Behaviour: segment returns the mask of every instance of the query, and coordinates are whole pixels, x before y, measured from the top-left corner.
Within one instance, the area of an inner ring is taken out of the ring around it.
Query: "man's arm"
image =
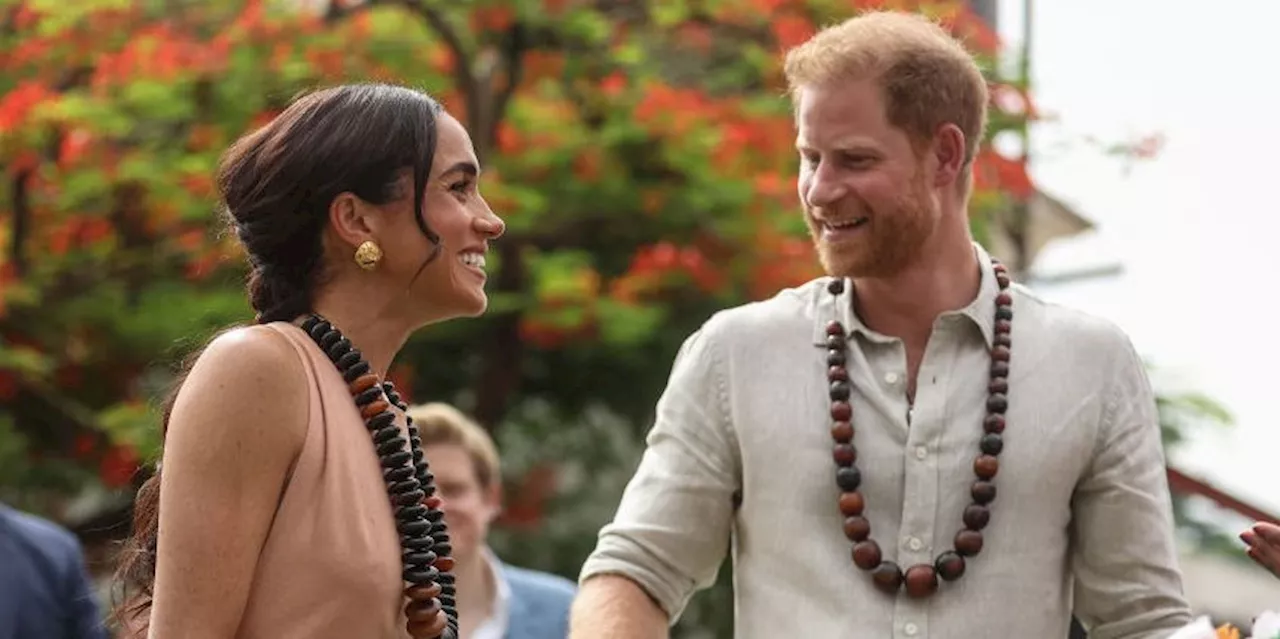
[[[65,636],[69,639],[106,639],[108,635],[84,560],[80,544],[72,537],[71,549],[68,554],[66,570],[63,576],[64,600],[67,607],[66,622],[67,630]]]
[[[727,550],[733,513],[733,495],[741,482],[737,442],[728,419],[728,390],[721,353],[715,342],[714,320],[686,341],[676,359],[666,390],[658,403],[656,422],[648,437],[646,451],[623,496],[614,521],[602,529],[596,549],[584,564],[580,579],[582,584],[571,615],[571,636],[575,639],[636,639],[665,636],[668,625],[679,616],[692,593],[713,583]]]
[[[602,574],[589,577],[582,586],[572,608],[571,639],[594,639],[607,637],[611,639],[666,639],[669,617],[658,605],[636,582],[625,576],[613,574]]]
[[[1144,369],[1130,341],[1117,331],[1114,361],[1109,385],[1103,390],[1104,405],[1094,457],[1073,499],[1073,560],[1076,612],[1089,630],[1090,639],[1162,639],[1192,620],[1183,591],[1174,538],[1172,510],[1155,399]]]

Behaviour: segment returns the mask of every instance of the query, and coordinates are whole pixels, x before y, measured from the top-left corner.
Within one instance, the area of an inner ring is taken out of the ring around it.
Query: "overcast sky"
[[[1280,57],[1276,52],[1279,0],[1216,0],[1210,4],[1179,0],[1034,0],[1033,49],[1035,92],[1039,106],[1059,119],[1037,131],[1034,176],[1046,191],[1065,200],[1098,225],[1096,234],[1052,246],[1038,266],[1047,272],[1120,260],[1125,274],[1110,279],[1039,289],[1044,296],[1106,316],[1125,328],[1143,354],[1162,369],[1156,382],[1162,387],[1199,389],[1224,403],[1237,419],[1230,431],[1200,437],[1174,463],[1280,516],[1280,471],[1271,466],[1280,456],[1280,334],[1274,309],[1280,296],[1280,207],[1275,194],[1280,181]],[[1085,135],[1124,138],[1150,131],[1163,132],[1168,141],[1160,157],[1125,174],[1120,166],[1082,145],[1063,145]],[[1007,40],[1021,39],[1021,0],[1002,0],[1001,31]]]

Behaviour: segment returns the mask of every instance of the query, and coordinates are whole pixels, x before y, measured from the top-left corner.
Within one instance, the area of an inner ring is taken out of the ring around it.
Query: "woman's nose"
[[[483,214],[476,217],[473,224],[477,231],[491,239],[496,239],[502,236],[505,232],[505,225],[504,221],[490,210],[488,210]]]

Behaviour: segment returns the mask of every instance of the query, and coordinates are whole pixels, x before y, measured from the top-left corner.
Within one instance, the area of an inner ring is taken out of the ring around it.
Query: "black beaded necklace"
[[[406,630],[414,639],[456,639],[459,635],[451,547],[433,477],[424,456],[418,431],[406,413],[408,441],[403,437],[391,407],[406,411],[407,407],[390,382],[381,382],[362,355],[330,322],[312,313],[300,326],[334,363],[348,385],[373,440],[393,507],[402,550],[403,580],[409,584],[405,589]]]
[[[852,408],[849,401],[852,389],[846,367],[847,335],[845,327],[836,319],[827,324],[827,357],[832,437],[835,441],[833,455],[836,466],[836,481],[842,492],[837,503],[844,518],[844,534],[853,542],[852,559],[857,568],[871,572],[873,583],[884,592],[895,595],[905,584],[906,593],[913,598],[925,598],[937,592],[940,580],[955,581],[965,573],[966,557],[973,558],[983,549],[982,531],[990,520],[990,505],[997,494],[993,481],[999,467],[997,458],[1003,447],[1011,340],[1012,298],[1008,291],[1010,279],[1005,267],[997,261],[991,260],[1000,290],[995,299],[995,320],[984,431],[979,443],[980,453],[973,464],[976,480],[971,487],[972,502],[963,512],[964,527],[953,539],[954,548],[938,555],[933,564],[917,564],[903,571],[898,564],[884,559],[879,545],[870,538],[871,525],[863,515],[865,500],[860,492],[861,474],[856,464],[857,452],[853,444]],[[828,292],[837,297],[844,292],[844,280],[836,279],[828,283]]]

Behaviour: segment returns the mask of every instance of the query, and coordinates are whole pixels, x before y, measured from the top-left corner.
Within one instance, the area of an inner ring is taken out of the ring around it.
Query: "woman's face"
[[[469,134],[454,117],[441,113],[437,120],[437,146],[423,200],[423,214],[428,227],[439,236],[441,246],[435,259],[423,266],[435,248],[422,232],[412,214],[411,177],[406,177],[405,196],[386,209],[377,240],[385,254],[379,270],[400,284],[407,296],[402,302],[413,310],[413,318],[428,322],[481,315],[487,307],[485,259],[489,241],[500,237],[505,227],[480,194],[478,184],[480,170]]]

